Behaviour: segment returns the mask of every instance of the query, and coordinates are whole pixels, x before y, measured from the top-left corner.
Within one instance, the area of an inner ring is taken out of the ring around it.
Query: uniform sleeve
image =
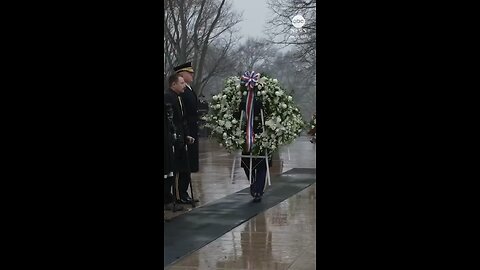
[[[198,105],[196,102],[195,94],[190,90],[185,90],[185,92],[181,94],[180,95],[185,104],[185,113],[189,121],[195,121],[198,116]]]
[[[185,140],[187,136],[194,137],[192,138],[196,137],[192,135],[187,121],[186,122],[186,118],[183,125],[184,127]]]

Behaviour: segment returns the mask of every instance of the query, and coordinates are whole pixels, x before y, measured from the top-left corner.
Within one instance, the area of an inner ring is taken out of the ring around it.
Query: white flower
[[[265,131],[256,135],[257,146],[254,149],[255,152],[268,150],[270,152],[276,150],[279,146],[291,143],[298,135],[298,130],[302,131],[304,127],[304,122],[297,107],[292,101],[292,96],[287,95],[278,83],[277,79],[261,77],[257,85],[258,90],[256,93],[260,100],[267,102],[265,105],[272,114],[266,116],[265,121]],[[208,114],[206,126],[212,129],[212,135],[229,153],[242,149],[245,143],[245,130],[238,125],[240,119],[234,119],[233,112],[239,106],[242,95],[248,95],[248,91],[240,90],[244,88],[240,84],[240,78],[236,76],[227,78],[225,81],[224,89],[214,96],[210,104],[212,109]]]
[[[271,119],[269,121],[268,119],[265,123],[266,126],[270,127],[275,126],[275,125]]]

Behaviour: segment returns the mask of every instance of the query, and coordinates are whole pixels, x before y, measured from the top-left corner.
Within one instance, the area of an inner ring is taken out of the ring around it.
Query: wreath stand
[[[271,186],[271,182],[269,166],[268,159],[268,153],[266,149],[265,151],[265,155],[259,156],[253,156],[251,151],[249,155],[244,155],[240,154],[240,161],[241,163],[241,158],[249,158],[250,160],[249,173],[249,179],[251,185],[252,183],[252,159],[255,158],[264,158],[266,163],[266,175],[267,181],[269,186]],[[233,159],[232,169],[231,174],[231,180],[233,183],[235,164],[237,156],[237,154]],[[261,117],[262,128],[263,132],[265,132],[264,123],[264,118],[263,109],[260,109]],[[241,113],[240,121],[239,125],[239,129],[241,129],[242,125],[242,120],[244,116],[244,110],[242,110]]]

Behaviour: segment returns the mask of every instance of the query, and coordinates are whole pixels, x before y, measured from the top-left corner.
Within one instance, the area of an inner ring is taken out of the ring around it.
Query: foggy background
[[[254,70],[278,79],[282,86],[292,93],[305,121],[309,121],[315,111],[316,99],[316,1],[295,0],[165,0],[164,5],[165,18],[164,25],[164,71],[164,80],[169,74],[173,67],[191,60],[195,70],[195,80],[192,86],[200,98],[209,102],[213,96],[223,89],[225,79],[231,76],[240,75],[247,71]],[[291,18],[296,15],[302,15],[305,19],[305,24],[300,30],[292,26]]]

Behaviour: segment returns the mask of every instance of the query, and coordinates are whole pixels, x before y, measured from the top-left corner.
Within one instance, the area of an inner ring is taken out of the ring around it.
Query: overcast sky
[[[259,38],[266,38],[265,34],[263,33],[267,24],[267,21],[273,17],[273,12],[269,8],[267,4],[267,0],[229,0],[233,2],[232,8],[239,12],[243,12],[243,21],[237,24],[237,28],[239,28],[239,32],[243,38],[239,41],[243,43],[248,37]],[[285,52],[289,51],[293,47],[289,46],[285,47],[281,46],[278,48],[280,52]]]
[[[244,41],[244,37],[252,37],[259,38],[264,37],[263,31],[266,25],[267,20],[273,15],[267,5],[267,0],[233,0],[233,7],[236,11],[243,12],[243,21],[236,26],[240,28],[240,33],[242,36],[242,41]]]

